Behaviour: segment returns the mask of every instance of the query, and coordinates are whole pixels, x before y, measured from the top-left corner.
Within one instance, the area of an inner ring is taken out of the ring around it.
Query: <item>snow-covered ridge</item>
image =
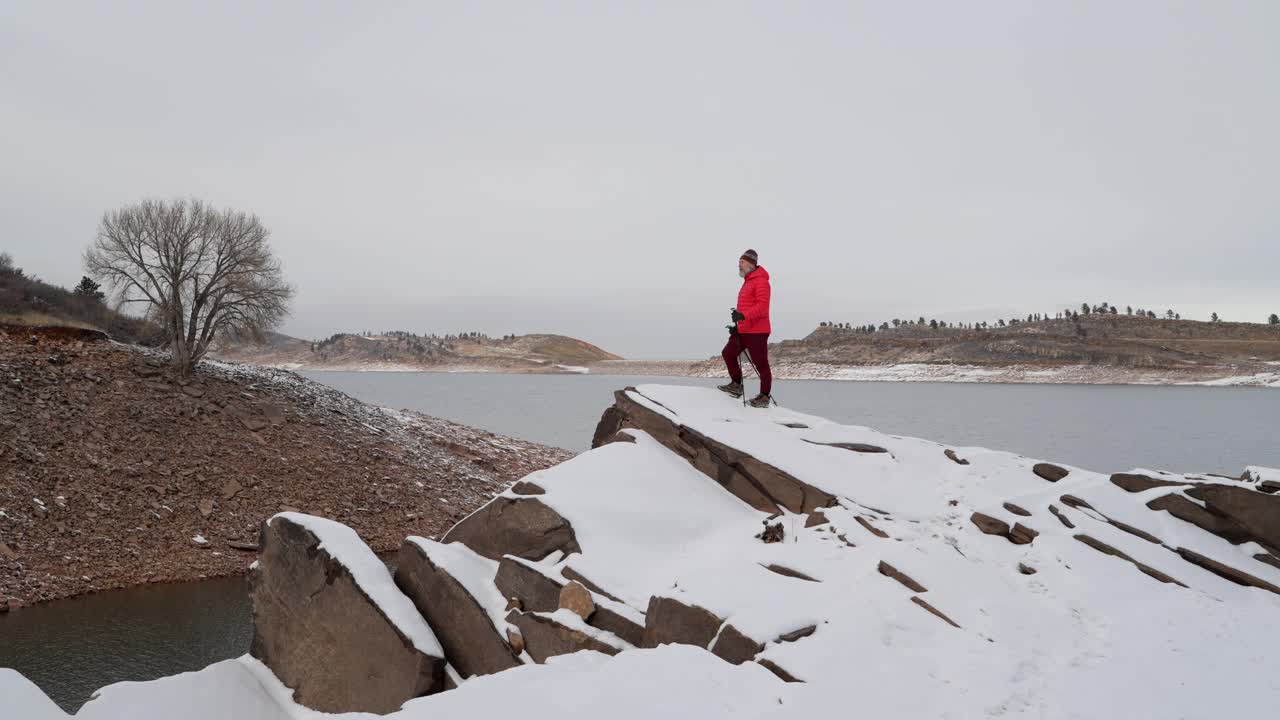
[[[456,715],[568,718],[684,716],[736,718],[841,717],[850,713],[897,718],[1217,718],[1227,697],[1232,715],[1270,715],[1280,684],[1270,658],[1280,639],[1280,495],[1268,494],[1273,471],[1253,466],[1241,480],[1138,469],[1112,476],[984,448],[947,446],[776,408],[757,411],[709,389],[644,385],[620,392],[597,429],[594,449],[555,467],[531,474],[454,527],[440,542],[410,539],[469,600],[449,605],[453,622],[468,623],[476,637],[522,660],[460,674],[460,660],[482,667],[466,644],[449,653],[458,688],[409,700],[388,716],[405,720]],[[188,717],[313,718],[267,666],[248,658],[159,682],[110,687],[81,711],[83,717],[166,717],[175,696],[223,687],[222,716],[201,705]],[[19,688],[37,716],[38,696]],[[435,602],[431,593],[415,593],[414,603]],[[0,692],[16,681],[0,674]]]

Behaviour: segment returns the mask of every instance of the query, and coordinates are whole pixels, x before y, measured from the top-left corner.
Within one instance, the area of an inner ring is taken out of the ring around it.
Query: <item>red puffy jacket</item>
[[[762,267],[758,267],[746,275],[738,296],[736,309],[746,317],[738,323],[738,332],[743,333],[762,333],[766,334],[771,332],[770,317],[770,300],[771,290],[768,272]]]

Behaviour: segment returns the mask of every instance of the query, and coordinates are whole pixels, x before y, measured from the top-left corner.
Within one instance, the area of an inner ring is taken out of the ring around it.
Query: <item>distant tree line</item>
[[[440,335],[435,333],[423,335],[401,330],[392,330],[377,333],[368,329],[357,334],[349,333],[336,333],[326,338],[311,341],[310,345],[312,353],[323,353],[326,349],[344,339],[352,337],[371,338],[381,337],[391,341],[418,357],[430,357],[440,352],[455,350],[457,341],[462,340],[489,342],[498,341],[483,332],[471,331]],[[501,336],[500,342],[508,342],[516,339],[519,335],[511,333]]]
[[[897,318],[880,323],[856,324],[845,322],[822,321],[819,327],[861,334],[868,334],[900,328],[927,327],[934,329],[986,330],[992,327],[1002,328],[1027,323],[1051,321],[1079,321],[1081,316],[1100,315],[1120,315],[1120,309],[1106,301],[1099,304],[1082,303],[1078,311],[1070,308],[1050,313],[1032,313],[1023,318],[997,319],[993,322],[981,321],[968,323],[943,321],[921,317],[914,320]],[[1161,315],[1150,309],[1126,306],[1123,315],[1151,319],[1181,320],[1181,314],[1172,309],[1166,309]],[[1280,324],[1280,315],[1272,313],[1267,322],[1273,325]],[[1210,314],[1210,322],[1217,323],[1222,321],[1217,312]]]

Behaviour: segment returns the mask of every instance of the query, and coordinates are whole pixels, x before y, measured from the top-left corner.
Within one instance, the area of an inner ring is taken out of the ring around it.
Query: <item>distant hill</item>
[[[591,363],[622,358],[589,343],[565,336],[550,334],[511,335],[499,339],[477,334],[451,335],[419,335],[398,331],[372,335],[340,333],[320,341],[309,341],[271,332],[259,344],[247,338],[224,343],[210,354],[220,359],[270,366],[318,370],[405,369],[547,373],[582,372]]]
[[[868,332],[851,328],[821,326],[802,339],[783,341],[771,347],[771,357],[781,361],[807,362],[842,366],[951,363],[970,365],[1097,365],[1144,369],[1185,369],[1228,364],[1238,366],[1280,361],[1280,325],[1159,319],[1120,314],[1093,314],[1072,318],[1020,322],[1002,327],[975,329],[914,324]]]

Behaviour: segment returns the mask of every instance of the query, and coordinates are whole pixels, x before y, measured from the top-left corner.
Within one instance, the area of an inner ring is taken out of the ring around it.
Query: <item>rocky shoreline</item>
[[[255,558],[261,521],[282,510],[297,510],[337,520],[356,528],[376,552],[395,550],[406,533],[437,536],[516,479],[573,456],[568,451],[513,439],[432,417],[370,406],[289,371],[217,362],[204,363],[190,381],[174,377],[159,355],[110,341],[96,331],[0,326],[0,612],[39,602],[134,585],[243,574]]]

